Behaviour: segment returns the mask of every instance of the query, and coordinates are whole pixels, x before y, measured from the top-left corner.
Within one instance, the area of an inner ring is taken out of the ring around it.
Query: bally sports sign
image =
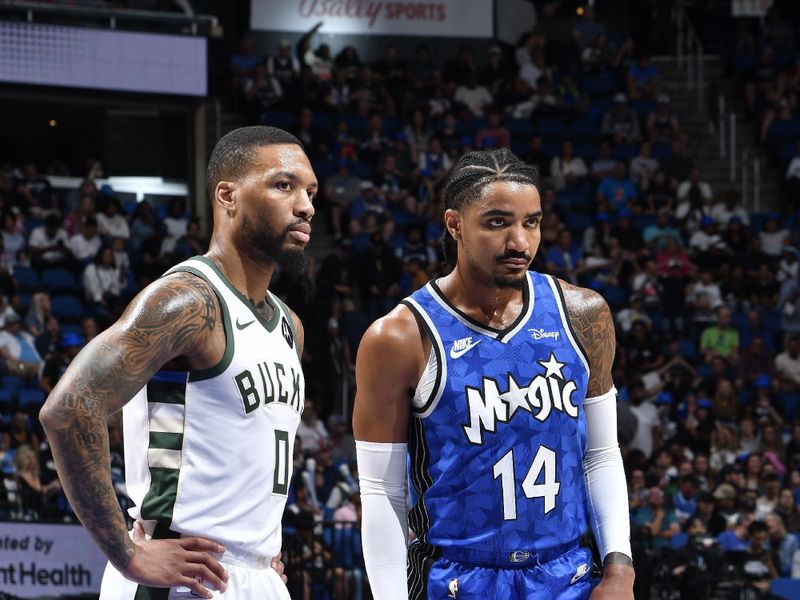
[[[436,0],[427,2],[370,0],[251,0],[251,28],[257,30],[305,32],[321,21],[325,22],[320,33],[434,36],[490,38],[493,34],[493,0]]]

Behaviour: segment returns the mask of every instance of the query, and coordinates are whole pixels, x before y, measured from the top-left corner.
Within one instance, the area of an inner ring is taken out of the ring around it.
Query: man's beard
[[[507,289],[511,288],[519,290],[523,290],[527,284],[527,269],[516,279],[509,279],[497,277],[493,280],[496,286],[501,289]],[[499,263],[508,258],[521,258],[527,260],[530,265],[531,257],[522,252],[509,252],[495,260]]]
[[[293,247],[285,247],[286,240],[290,230],[299,224],[307,221],[299,219],[289,224],[281,233],[276,233],[272,228],[266,228],[260,232],[251,227],[251,221],[246,217],[242,218],[242,243],[246,252],[256,251],[263,258],[276,263],[281,271],[300,273],[304,272],[306,267],[306,259],[303,248]]]

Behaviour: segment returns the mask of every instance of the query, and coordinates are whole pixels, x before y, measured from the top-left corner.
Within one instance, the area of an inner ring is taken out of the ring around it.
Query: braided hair
[[[464,205],[478,200],[487,185],[497,182],[512,182],[530,185],[539,188],[539,178],[534,168],[524,162],[507,148],[468,152],[457,160],[445,184],[443,194],[445,209],[460,210]],[[445,259],[448,263],[454,264],[456,256],[456,243],[446,228],[442,240]]]

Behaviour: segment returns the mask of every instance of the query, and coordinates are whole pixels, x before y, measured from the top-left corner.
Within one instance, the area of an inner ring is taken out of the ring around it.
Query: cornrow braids
[[[533,167],[525,163],[509,150],[505,148],[494,150],[466,152],[455,164],[445,185],[444,192],[445,208],[458,210],[465,204],[477,200],[486,186],[492,183],[502,181],[514,182],[532,185],[538,189],[539,185],[538,175]]]

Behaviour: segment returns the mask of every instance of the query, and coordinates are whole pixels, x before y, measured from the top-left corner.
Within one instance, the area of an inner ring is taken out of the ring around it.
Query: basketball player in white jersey
[[[294,438],[304,400],[304,381],[300,366],[304,332],[298,318],[267,290],[275,267],[300,269],[314,211],[312,201],[319,185],[300,142],[282,129],[248,126],[228,133],[216,144],[207,169],[207,183],[213,206],[214,229],[208,254],[183,262],[141,292],[114,325],[94,339],[74,360],[44,404],[40,417],[53,450],[62,485],[78,517],[109,560],[100,595],[103,600],[157,598],[289,599],[287,588],[270,561],[281,548],[281,520],[291,475]],[[111,483],[106,418],[124,406],[127,490],[135,503],[133,532],[128,532]]]

